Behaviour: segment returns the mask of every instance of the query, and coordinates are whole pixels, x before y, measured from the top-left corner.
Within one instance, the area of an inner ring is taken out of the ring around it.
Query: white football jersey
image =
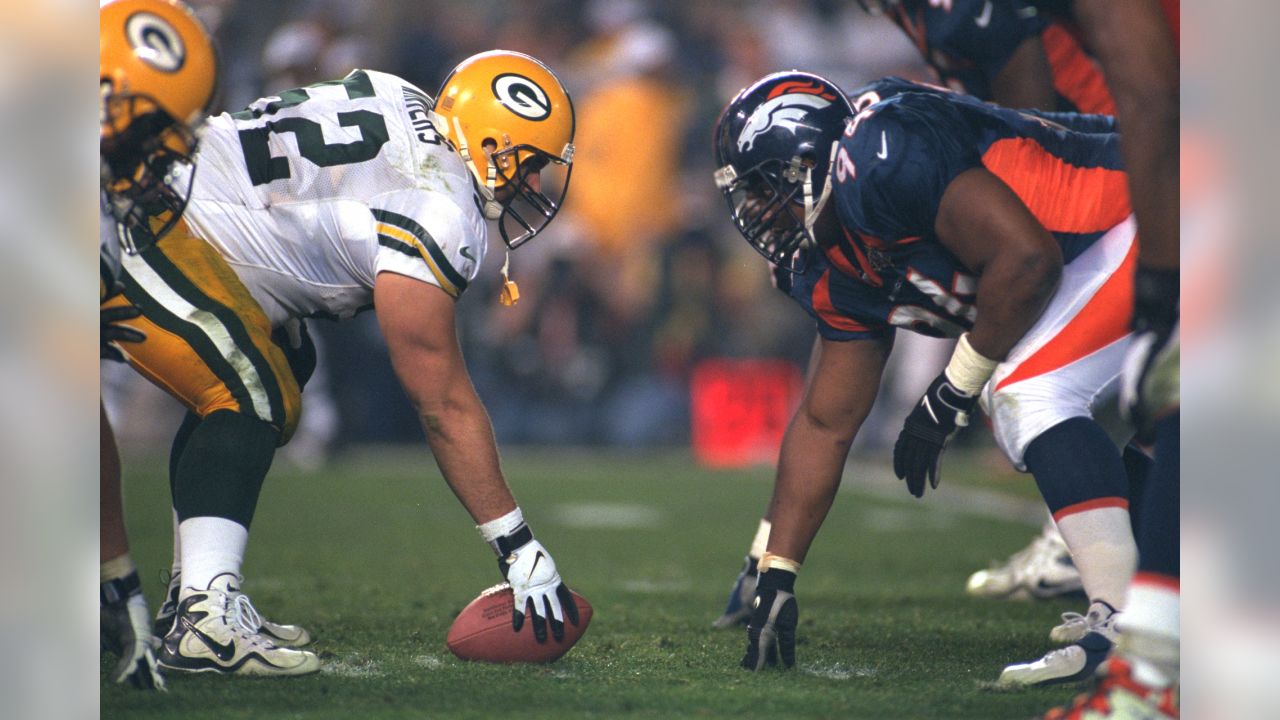
[[[184,217],[194,233],[214,245],[262,306],[275,326],[290,318],[323,317],[342,319],[372,306],[372,288],[377,273],[390,270],[438,286],[456,299],[475,276],[487,249],[487,227],[477,203],[470,174],[458,154],[438,136],[428,119],[432,98],[404,80],[385,73],[356,69],[343,80],[316,84],[255,101],[247,110],[211,117],[200,144],[193,194]]]

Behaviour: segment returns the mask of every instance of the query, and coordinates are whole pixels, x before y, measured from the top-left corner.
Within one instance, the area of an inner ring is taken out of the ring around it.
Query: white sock
[[[771,530],[771,522],[766,519],[762,519],[759,525],[749,551],[749,556],[758,559],[763,557],[766,552],[768,540]]]
[[[171,566],[171,576],[179,576],[182,570],[181,553],[181,541],[179,529],[180,522],[176,508],[172,512],[173,542],[173,548]]]
[[[211,581],[219,575],[229,574],[238,579],[248,536],[248,530],[243,526],[229,519],[207,516],[191,518],[181,522],[178,529],[182,552],[181,564],[183,593],[189,588],[200,590],[207,589]]]
[[[1124,609],[1128,586],[1137,566],[1137,547],[1132,533],[1128,509],[1120,507],[1102,507],[1079,511],[1057,517],[1057,525],[1071,553],[1074,563],[1080,572],[1083,587],[1091,602],[1101,600],[1118,609]]]
[[[1180,610],[1180,596],[1177,579],[1143,573],[1139,573],[1130,584],[1126,610],[1117,623],[1123,634],[1123,649],[1133,665],[1135,678],[1149,686],[1164,687],[1177,681],[1179,668]]]

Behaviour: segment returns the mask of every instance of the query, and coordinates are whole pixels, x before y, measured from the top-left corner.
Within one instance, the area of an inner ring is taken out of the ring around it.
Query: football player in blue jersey
[[[778,284],[816,320],[819,333],[806,394],[784,438],[769,514],[772,524],[760,562],[744,666],[754,670],[778,662],[793,665],[797,610],[794,585],[798,570],[834,498],[849,449],[878,392],[880,377],[897,329],[960,338],[954,356],[908,416],[894,449],[894,470],[917,498],[939,483],[941,455],[948,441],[981,403],[992,419],[996,440],[1015,467],[1032,473],[1080,568],[1085,589],[1099,612],[1054,636],[1071,644],[1034,664],[1007,668],[1002,681],[1023,684],[1071,680],[1087,676],[1105,658],[1115,636],[1114,617],[1137,558],[1128,513],[1128,482],[1119,450],[1091,416],[1095,403],[1113,392],[1129,336],[1126,308],[1131,301],[1135,235],[1116,134],[1099,131],[1108,121],[1086,116],[1055,116],[1003,109],[957,94],[927,89],[905,92],[856,109],[836,85],[814,74],[792,72],[769,75],[745,89],[729,104],[715,127],[716,178],[739,232],[773,265]]]
[[[859,0],[869,13],[885,16],[903,30],[946,86],[1009,107],[1113,114],[1115,105],[1097,63],[1085,50],[1066,17],[1029,0]]]
[[[1179,507],[1180,502],[1179,335],[1179,80],[1177,44],[1181,12],[1178,0],[1142,0],[1120,4],[1103,0],[1074,0],[1072,9],[1102,65],[1107,82],[1115,91],[1118,121],[1127,132],[1122,142],[1141,238],[1136,270],[1132,319],[1133,341],[1124,365],[1121,406],[1140,434],[1154,444],[1155,460],[1145,491],[1133,510],[1142,518],[1136,529],[1139,558],[1119,627],[1123,631],[1117,653],[1105,667],[1091,693],[1079,696],[1071,705],[1049,712],[1046,720],[1079,720],[1118,717],[1177,718],[1177,688],[1180,666],[1180,600]]]

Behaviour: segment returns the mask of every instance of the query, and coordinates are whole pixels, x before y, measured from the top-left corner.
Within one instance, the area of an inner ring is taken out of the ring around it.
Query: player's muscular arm
[[[1133,0],[1124,3],[1111,0],[1077,0],[1074,10],[1089,42],[1100,61],[1107,84],[1115,98],[1117,121],[1123,135],[1121,147],[1130,182],[1133,207],[1140,231],[1140,263],[1165,270],[1179,267],[1179,65],[1176,47],[1161,5],[1155,0]]]
[[[995,102],[1006,107],[1036,109],[1053,112],[1057,106],[1057,97],[1053,84],[1052,72],[1040,36],[1032,36],[1022,42],[1000,71],[991,80],[992,97]]]
[[[376,310],[395,371],[419,415],[430,446],[446,482],[478,525],[513,511],[517,505],[500,471],[498,454],[490,420],[470,380],[456,336],[454,300],[441,289],[415,279],[385,271],[377,276],[374,288]]]
[[[803,562],[810,545],[832,504],[851,444],[874,402],[891,342],[874,340],[842,342],[819,340],[816,344],[805,396],[784,436],[770,513],[773,523],[768,545],[769,553]]]
[[[1039,317],[1056,288],[1062,272],[1063,259],[1056,241],[1004,182],[983,168],[973,168],[958,175],[948,186],[940,203],[934,227],[940,241],[979,277],[976,304],[977,316],[968,341],[979,354],[993,360],[1002,360]]]

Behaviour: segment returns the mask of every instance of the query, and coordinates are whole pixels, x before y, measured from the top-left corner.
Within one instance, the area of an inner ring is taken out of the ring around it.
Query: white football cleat
[[[259,631],[279,647],[292,648],[304,647],[312,642],[313,638],[305,628],[294,625],[278,624],[258,616],[261,622]],[[153,633],[158,638],[164,638],[173,626],[177,612],[179,596],[181,588],[181,574],[175,574],[170,577],[164,600],[157,613],[153,625]]]
[[[259,632],[261,620],[248,597],[239,591],[233,575],[218,575],[206,590],[183,589],[178,605],[175,622],[163,641],[159,656],[160,665],[169,670],[184,672],[215,672],[229,674],[279,676],[295,676],[318,672],[321,663],[315,653],[277,646],[268,636]]]
[[[1048,598],[1081,591],[1083,587],[1079,572],[1072,560],[1070,552],[1055,525],[1049,522],[1029,546],[1009,557],[1005,562],[974,573],[969,577],[966,587],[967,594],[984,598],[1025,600]]]
[[[1073,612],[1062,613],[1061,617],[1063,622],[1052,629],[1050,635],[1051,640],[1056,643],[1063,644],[1078,642],[1088,633],[1095,630],[1100,626],[1111,624],[1113,616],[1119,613],[1114,607],[1104,601],[1094,601],[1089,607],[1087,613],[1083,615]]]
[[[1036,661],[1010,665],[1003,670],[997,684],[1003,686],[1046,685],[1086,680],[1091,677],[1097,669],[1107,658],[1119,637],[1116,621],[1121,613],[1115,612],[1093,626],[1079,641],[1048,653]]]

